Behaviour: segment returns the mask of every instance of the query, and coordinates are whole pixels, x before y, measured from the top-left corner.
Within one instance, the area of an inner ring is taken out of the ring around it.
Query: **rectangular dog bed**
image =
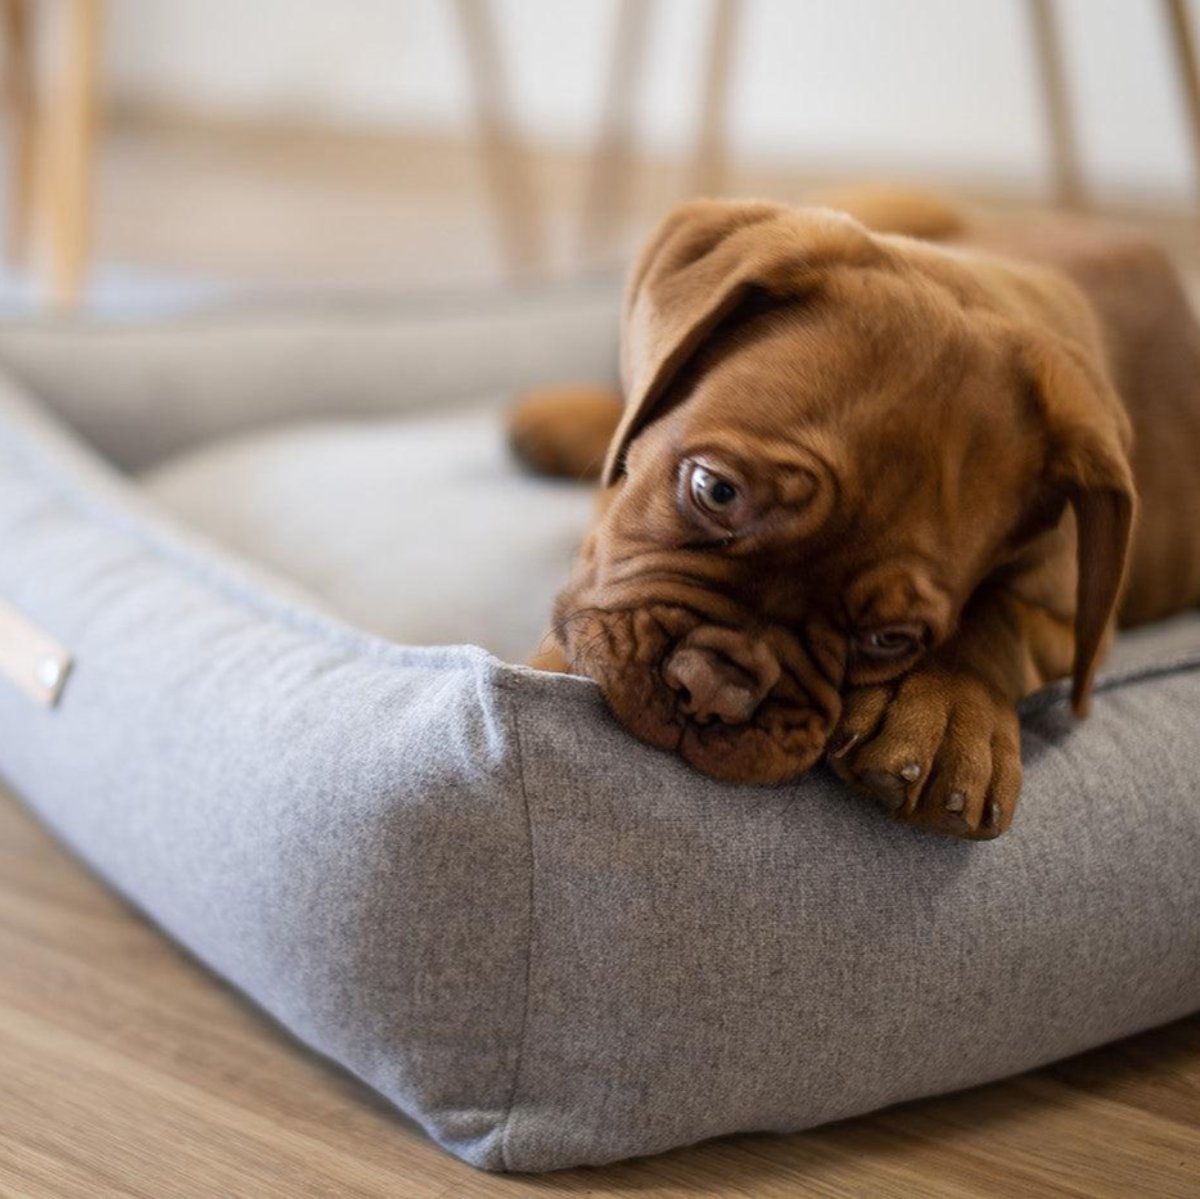
[[[1200,1008],[1200,615],[1123,637],[1082,725],[1055,689],[1025,706],[1025,795],[1014,829],[994,844],[959,844],[891,824],[823,771],[778,790],[725,787],[630,739],[608,716],[592,683],[506,664],[536,632],[591,502],[583,491],[522,478],[505,458],[496,408],[515,389],[558,379],[604,380],[614,369],[615,296],[598,290],[505,298],[427,313],[281,311],[144,326],[24,325],[0,331],[0,606],[21,623],[0,676],[0,772],[52,829],[146,914],[306,1042],[369,1082],[460,1158],[489,1170],[542,1170],[644,1154],[734,1131],[795,1129],[1011,1074]]]

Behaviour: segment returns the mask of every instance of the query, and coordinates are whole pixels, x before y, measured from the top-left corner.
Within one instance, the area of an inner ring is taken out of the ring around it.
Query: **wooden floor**
[[[602,1197],[969,1196],[1193,1197],[1200,1195],[1200,1016],[1019,1078],[950,1097],[916,1103],[805,1134],[732,1138],[618,1166],[535,1177],[489,1177],[457,1163],[360,1084],[305,1050],[165,939],[72,860],[11,797],[0,792],[0,1195],[17,1199],[127,1195],[151,1198],[387,1196],[391,1199],[480,1199],[563,1194]]]

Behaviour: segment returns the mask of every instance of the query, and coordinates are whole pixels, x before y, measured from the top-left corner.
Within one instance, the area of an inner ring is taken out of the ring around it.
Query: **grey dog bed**
[[[0,677],[0,772],[61,837],[154,920],[306,1042],[368,1081],[455,1154],[485,1169],[540,1170],[642,1154],[737,1130],[798,1129],[912,1097],[973,1085],[1137,1031],[1200,1008],[1200,616],[1122,638],[1086,723],[1076,725],[1056,690],[1027,705],[1025,794],[1013,831],[995,843],[961,844],[894,825],[822,771],[783,789],[723,786],[632,740],[611,721],[592,683],[504,664],[482,647],[525,653],[591,502],[580,490],[523,479],[506,463],[494,414],[505,393],[549,379],[602,379],[613,369],[614,296],[596,291],[498,300],[431,312],[262,313],[144,327],[8,326],[0,342],[0,601],[73,663],[54,707],[23,677]]]

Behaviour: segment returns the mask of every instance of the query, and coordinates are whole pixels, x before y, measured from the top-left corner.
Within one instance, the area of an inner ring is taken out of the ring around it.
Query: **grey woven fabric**
[[[0,772],[71,846],[164,928],[310,1044],[369,1081],[458,1156],[488,1169],[539,1170],[641,1154],[740,1129],[796,1129],[910,1097],[980,1083],[1200,1008],[1200,617],[1126,638],[1086,723],[1077,726],[1054,693],[1031,703],[1025,726],[1026,791],[1014,830],[996,843],[958,844],[892,825],[820,771],[796,786],[766,790],[724,787],[631,740],[608,718],[592,684],[503,665],[480,649],[394,646],[314,612],[284,584],[173,526],[34,400],[8,385],[0,396],[0,595],[73,651],[77,663],[57,710],[42,709],[0,678]],[[46,397],[102,441],[120,429],[88,352],[43,330],[36,352],[21,332],[22,375],[56,380]],[[131,463],[194,442],[195,409],[145,401]],[[516,337],[530,357],[497,383],[505,387],[561,365],[562,341],[547,350],[541,314],[527,313]],[[187,337],[174,330],[172,368],[157,374],[163,397],[180,393]],[[245,411],[203,419],[203,436],[228,433],[257,421]],[[287,407],[277,374],[260,381],[272,420]],[[262,357],[246,359],[240,394],[248,400]],[[211,357],[219,329],[207,328],[197,347]],[[240,335],[231,337],[224,373],[234,374]],[[588,354],[609,337],[597,324]]]

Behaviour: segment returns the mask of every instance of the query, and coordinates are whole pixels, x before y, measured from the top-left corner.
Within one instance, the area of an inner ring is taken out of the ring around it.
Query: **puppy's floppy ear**
[[[797,296],[812,287],[823,265],[835,260],[868,262],[885,256],[864,228],[846,216],[826,209],[792,209],[773,203],[699,200],[682,204],[668,214],[636,261],[626,293],[622,330],[622,377],[626,400],[625,414],[609,448],[602,481],[609,486],[622,472],[629,441],[647,424],[669,385],[704,340],[755,290],[783,299]]]
[[[1048,436],[1047,480],[1073,507],[1077,529],[1077,592],[1072,697],[1073,708],[1080,717],[1087,713],[1098,655],[1119,600],[1132,534],[1137,499],[1128,455],[1133,436],[1129,419],[1103,368],[1095,365],[1079,347],[1060,338],[1040,337],[1025,347]]]

